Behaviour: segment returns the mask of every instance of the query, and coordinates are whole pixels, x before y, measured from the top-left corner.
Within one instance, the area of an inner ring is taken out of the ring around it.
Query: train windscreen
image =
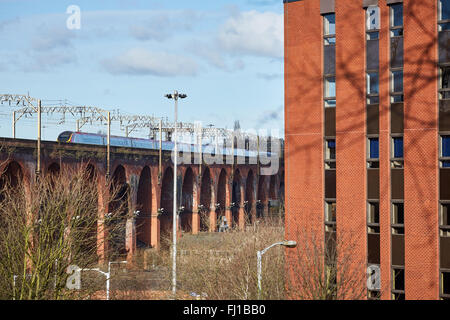
[[[71,138],[72,132],[70,131],[67,131],[63,132],[58,136],[57,141],[60,142],[69,142],[70,136]]]

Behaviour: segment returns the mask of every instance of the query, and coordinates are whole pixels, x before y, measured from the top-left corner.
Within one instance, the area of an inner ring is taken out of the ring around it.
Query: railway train
[[[107,136],[102,134],[97,134],[80,132],[64,131],[57,137],[57,141],[63,143],[89,144],[92,145],[107,145]],[[110,136],[110,145],[113,146],[133,148],[148,149],[159,150],[159,140],[138,138],[133,138],[117,136]],[[216,147],[211,144],[202,144],[202,153],[214,154],[216,153],[226,155],[231,155],[233,149],[225,147]],[[256,157],[258,153],[256,150],[248,150],[240,148],[234,148],[234,156],[251,157]],[[182,142],[178,142],[178,151],[184,151],[197,152],[198,147],[195,145]],[[174,146],[174,142],[170,141],[162,141],[162,150],[169,151],[173,150]],[[266,152],[259,151],[260,155],[271,156],[276,156],[276,153]]]

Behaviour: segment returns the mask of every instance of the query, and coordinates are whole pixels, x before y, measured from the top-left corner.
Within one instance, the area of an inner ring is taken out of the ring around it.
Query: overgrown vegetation
[[[106,243],[113,251],[123,244],[128,194],[122,185],[109,185],[102,188],[109,195],[99,195],[96,177],[92,169],[83,165],[76,169],[63,168],[60,172],[46,175],[26,185],[22,176],[2,174],[0,181],[0,299],[105,299],[105,277],[89,271],[83,273],[81,290],[67,290],[66,285],[69,275],[66,271],[71,264],[83,269],[98,268],[97,247]],[[257,251],[285,239],[284,219],[282,215],[251,221],[245,211],[245,227],[243,231],[235,224],[226,232],[202,232],[197,235],[185,234],[178,240],[177,261],[178,299],[194,299],[196,295],[204,299],[218,300],[281,299],[360,299],[364,297],[366,276],[358,266],[364,265],[364,261],[355,261],[356,238],[340,233],[338,240],[329,236],[326,241],[305,230],[298,230],[293,237],[297,242],[297,247],[291,250],[277,245],[264,254],[262,262],[262,290],[258,293],[257,282]],[[137,254],[132,265],[120,266],[121,272],[115,272],[112,277],[110,299],[172,299],[170,292],[172,261],[170,250],[145,249]],[[105,220],[99,221],[98,198],[110,199],[108,214]],[[210,221],[206,211],[200,211],[203,228],[208,230]],[[168,235],[162,239],[162,248],[171,248],[172,238]],[[103,228],[107,228],[104,239],[97,235]],[[106,251],[107,256],[114,257],[118,252]]]
[[[0,185],[0,299],[57,299],[74,298],[73,292],[65,289],[67,279],[69,275],[66,271],[69,265],[76,265],[82,269],[97,265],[97,243],[102,244],[124,228],[124,218],[120,213],[120,207],[110,213],[107,219],[108,229],[107,236],[102,239],[97,237],[97,230],[103,228],[105,224],[98,219],[98,191],[95,174],[83,165],[76,169],[65,168],[59,173],[47,175],[28,185],[23,184],[21,177],[3,175]],[[83,298],[79,291],[76,298]],[[112,197],[118,191],[112,190]]]

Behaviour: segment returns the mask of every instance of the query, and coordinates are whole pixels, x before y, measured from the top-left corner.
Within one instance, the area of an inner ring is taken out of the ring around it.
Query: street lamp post
[[[275,243],[264,249],[260,251],[257,251],[257,277],[258,295],[258,299],[262,298],[261,297],[262,289],[261,285],[262,275],[262,256],[270,249],[275,246],[280,245],[290,248],[294,248],[297,244],[296,241],[289,240],[285,240],[285,241]]]
[[[173,191],[173,234],[172,257],[172,264],[173,262],[172,271],[172,289],[173,299],[176,299],[176,260],[177,226],[177,217],[178,213],[177,206],[177,160],[178,156],[177,145],[177,117],[178,103],[178,99],[183,99],[187,97],[187,95],[178,93],[179,92],[175,90],[173,94],[166,94],[165,97],[169,99],[174,99],[175,110],[174,117],[174,168]]]

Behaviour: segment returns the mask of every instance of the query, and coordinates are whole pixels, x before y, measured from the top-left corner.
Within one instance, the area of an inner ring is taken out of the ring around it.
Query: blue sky
[[[284,103],[283,72],[283,5],[281,0],[196,0],[188,1],[168,0],[164,1],[142,0],[39,1],[35,0],[0,0],[0,93],[26,94],[46,100],[66,99],[71,103],[79,105],[94,105],[106,109],[119,109],[124,113],[173,117],[173,103],[162,96],[176,89],[189,95],[179,105],[179,120],[190,122],[197,121],[231,129],[235,120],[240,120],[241,127],[251,129],[279,129],[283,135],[283,107]],[[43,139],[54,140],[59,132],[65,129],[74,129],[70,120],[61,126],[59,117],[50,116],[44,120]],[[81,8],[81,30],[70,30],[66,27],[67,9],[72,4]],[[0,136],[11,136],[10,108],[0,106]],[[33,138],[35,120],[25,119],[18,124],[18,137]],[[96,131],[95,127],[85,131]]]

